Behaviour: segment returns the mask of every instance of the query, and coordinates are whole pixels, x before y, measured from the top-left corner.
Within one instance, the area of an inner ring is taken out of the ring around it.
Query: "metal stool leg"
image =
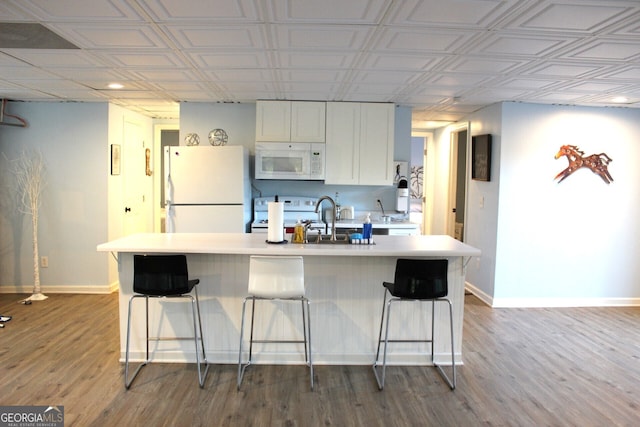
[[[433,301],[433,303],[438,302],[446,302],[448,306],[450,324],[451,354],[452,374],[451,378],[447,375],[441,365],[437,364],[434,359],[434,354],[433,349],[434,345],[432,340],[432,362],[437,368],[443,378],[448,384],[452,391],[456,388],[456,367],[455,360],[454,339],[453,320],[452,305],[449,299],[438,299]],[[432,335],[433,333],[433,320],[432,321]],[[433,308],[436,308],[432,307],[432,312],[434,312]],[[432,320],[434,316],[432,313]],[[432,339],[433,341],[433,334]]]
[[[149,314],[148,316],[149,308],[149,300],[148,296],[134,295],[129,300],[128,315],[125,360],[125,388],[129,389],[132,383],[141,369],[149,363]],[[146,346],[146,354],[145,361],[138,366],[131,377],[129,379],[129,369],[130,347],[131,324],[132,312],[132,303],[135,298],[145,298],[145,313],[146,323],[145,321],[146,338],[145,342]]]
[[[200,388],[204,388],[204,386],[210,365],[208,363],[206,356],[200,312],[199,305],[199,300],[197,290],[197,286],[195,289],[195,299],[191,296],[187,296],[191,298],[192,306],[193,322],[194,330],[194,337],[196,360],[198,375],[198,380]],[[202,361],[201,357],[198,343],[202,351]],[[204,372],[202,369],[202,364],[204,364]]]
[[[239,350],[238,363],[237,389],[239,390],[247,367],[251,365],[252,361],[252,345],[254,341],[253,335],[254,331],[255,305],[257,299],[263,299],[250,296],[244,299],[242,313]],[[301,297],[300,299],[302,306],[303,341],[258,340],[255,342],[268,343],[282,342],[287,343],[304,343],[305,359],[305,363],[309,366],[310,372],[310,386],[312,391],[314,388],[314,376],[312,355],[311,342],[311,326],[310,303],[308,299]],[[246,304],[249,299],[252,302],[249,347],[249,358],[247,362],[243,364],[242,360],[243,342],[246,312]],[[289,299],[290,302],[295,299]]]
[[[305,356],[307,359],[310,370],[310,386],[311,390],[314,390],[314,373],[312,357],[311,330],[311,324],[310,303],[308,299],[304,298],[302,300],[303,329],[305,330],[304,336],[305,344]],[[306,313],[307,319],[305,323],[305,314],[304,305],[306,301]],[[307,341],[308,343],[308,358],[307,355]]]
[[[237,384],[237,388],[239,391],[242,380],[244,372],[242,361],[243,341],[244,333],[245,313],[247,298],[245,298],[243,302],[241,318],[241,326],[239,348],[238,365]]]
[[[378,385],[379,390],[383,390],[386,372],[386,363],[388,343],[388,337],[390,314],[391,304],[394,299],[386,300],[387,291],[385,290],[380,327],[379,337],[375,361],[373,367],[374,374]],[[383,358],[382,365],[382,372],[380,375],[378,365],[380,348],[382,340],[382,335],[383,325],[385,325]],[[385,322],[385,307],[386,309],[386,325]]]

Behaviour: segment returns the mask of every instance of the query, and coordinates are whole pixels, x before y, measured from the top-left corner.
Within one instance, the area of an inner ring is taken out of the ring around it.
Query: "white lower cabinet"
[[[388,235],[393,235],[397,236],[406,235],[417,235],[421,234],[419,228],[415,227],[416,228],[390,228],[388,231]]]
[[[393,180],[394,120],[396,107],[392,104],[378,103],[364,103],[328,102],[326,113],[326,165],[325,184],[360,185],[393,185]]]

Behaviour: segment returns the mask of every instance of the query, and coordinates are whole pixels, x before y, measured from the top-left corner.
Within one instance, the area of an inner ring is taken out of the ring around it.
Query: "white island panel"
[[[376,236],[376,244],[371,246],[298,244],[271,245],[264,242],[264,235],[248,234],[145,234],[131,236],[101,245],[98,250],[118,253],[120,284],[120,308],[121,354],[124,358],[128,301],[132,293],[133,253],[185,253],[188,257],[190,276],[201,280],[199,287],[206,348],[210,363],[237,363],[242,302],[247,290],[249,254],[302,255],[305,261],[305,277],[307,294],[311,302],[312,342],[315,364],[372,364],[376,348],[383,293],[382,280],[392,281],[396,259],[400,257],[445,258],[449,260],[449,297],[453,301],[456,361],[461,364],[462,323],[464,296],[464,266],[469,257],[481,255],[478,250],[446,236]],[[271,339],[283,338],[300,332],[300,304],[288,304],[283,307],[264,301],[261,309],[256,311],[256,335]],[[152,329],[151,335],[188,335],[192,333],[188,313],[188,305],[180,302],[154,301],[150,322]],[[391,325],[392,331],[408,338],[412,330],[429,331],[430,323],[428,312],[396,307]],[[256,363],[303,363],[302,350],[291,343],[256,347]],[[153,348],[155,361],[194,362],[193,344],[188,341],[176,342],[160,342]],[[428,359],[415,351],[426,349],[424,344],[396,344],[390,347],[390,364],[426,364]],[[436,310],[436,355],[445,365],[449,359],[448,318],[446,311]],[[144,348],[143,305],[138,301],[132,341],[132,357],[142,360]]]

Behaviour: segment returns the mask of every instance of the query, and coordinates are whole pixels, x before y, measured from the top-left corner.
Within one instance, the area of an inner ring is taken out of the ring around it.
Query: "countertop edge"
[[[270,244],[266,243],[264,234],[222,233],[176,233],[172,234],[156,233],[148,233],[128,236],[105,243],[97,245],[98,252],[147,253],[178,253],[244,255],[296,255],[319,256],[437,256],[459,256],[470,257],[482,255],[480,250],[447,236],[375,236],[373,245],[365,245],[295,244],[291,243],[281,244]]]

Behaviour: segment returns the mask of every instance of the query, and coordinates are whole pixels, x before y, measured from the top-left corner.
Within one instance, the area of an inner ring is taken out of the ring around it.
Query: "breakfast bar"
[[[312,350],[315,364],[371,364],[375,355],[384,289],[381,281],[393,281],[396,259],[401,258],[448,259],[449,298],[453,304],[456,364],[462,363],[462,324],[464,308],[465,267],[471,258],[479,256],[481,251],[447,236],[376,236],[373,245],[294,243],[268,244],[263,234],[223,233],[149,233],[128,236],[99,245],[97,251],[113,253],[118,263],[119,287],[120,353],[124,361],[128,302],[132,294],[133,254],[187,254],[190,278],[200,278],[199,291],[206,352],[209,363],[237,363],[242,303],[247,293],[249,255],[302,255],[304,260],[306,293],[311,303]],[[150,302],[150,334],[160,336],[182,336],[192,334],[188,304],[164,299]],[[256,314],[256,336],[278,339],[301,333],[299,325],[300,307],[295,304],[279,305],[268,303],[270,308]],[[177,362],[195,362],[193,341],[157,341],[151,349],[154,361]],[[402,314],[399,308],[390,327],[394,334],[409,338],[418,331],[430,331],[431,316],[419,316],[414,309]],[[289,343],[256,349],[255,363],[302,363],[299,349]],[[428,358],[416,353],[427,350],[423,344],[405,343],[390,347],[388,364],[421,365],[428,364]],[[436,307],[435,353],[437,362],[450,363],[450,349],[448,315]],[[142,360],[144,356],[144,311],[141,307],[134,316],[132,332],[131,355],[134,360]],[[184,316],[172,314],[184,311]]]

